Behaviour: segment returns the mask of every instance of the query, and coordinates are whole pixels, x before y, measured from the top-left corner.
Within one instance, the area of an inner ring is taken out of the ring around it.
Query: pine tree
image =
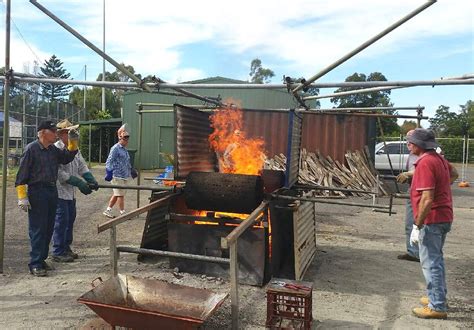
[[[53,54],[50,59],[45,61],[40,69],[43,77],[55,78],[68,79],[70,76],[63,67],[63,63]],[[43,83],[42,86],[42,93],[51,101],[60,99],[64,99],[64,97],[69,95],[69,90],[71,87],[71,85],[59,85]]]

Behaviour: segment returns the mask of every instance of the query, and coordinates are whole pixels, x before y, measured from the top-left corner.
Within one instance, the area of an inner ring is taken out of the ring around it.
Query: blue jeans
[[[406,208],[405,228],[406,240],[406,245],[407,253],[411,256],[419,259],[419,248],[417,244],[411,245],[410,242],[410,236],[413,228],[414,220],[413,210],[411,202],[411,199],[407,199]]]
[[[58,198],[56,186],[33,185],[28,187],[28,197],[31,207],[28,213],[29,225],[29,235],[31,247],[29,268],[44,268],[44,262],[47,258],[54,227],[55,214]]]
[[[445,268],[443,256],[443,248],[447,234],[451,228],[451,223],[427,224],[420,230],[419,243],[420,261],[427,286],[427,293],[430,301],[429,306],[432,310],[443,312],[447,312],[446,303],[446,298],[447,290],[445,276]]]
[[[56,215],[54,227],[53,242],[53,255],[56,256],[63,255],[65,252],[70,251],[70,246],[73,240],[73,227],[76,216],[76,199],[70,200],[58,199],[58,203],[56,211]]]

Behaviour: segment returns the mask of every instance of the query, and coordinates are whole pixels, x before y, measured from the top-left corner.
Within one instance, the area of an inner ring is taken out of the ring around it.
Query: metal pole
[[[462,166],[461,181],[465,181],[465,166],[467,157],[466,156],[466,145],[467,147],[466,139],[466,135],[464,135],[463,138],[463,151],[462,162]]]
[[[354,82],[320,82],[311,84],[310,87],[321,88],[358,88],[381,87],[387,86],[394,87],[440,86],[449,85],[474,85],[474,79],[457,79],[455,80],[424,80],[402,81],[376,81]],[[40,83],[57,84],[61,85],[65,84],[74,85],[85,85],[89,86],[130,89],[137,89],[136,84],[132,82],[90,81],[86,81],[55,78],[42,78],[38,76],[25,76],[14,73],[14,79],[19,82]],[[160,83],[160,90],[165,89],[174,89],[178,88],[195,89],[233,89],[237,90],[246,89],[277,89],[286,90],[286,85],[280,84],[196,84],[182,83],[178,84],[172,83]],[[152,83],[143,84],[150,88],[157,87]],[[4,80],[5,76],[0,76],[0,80]]]
[[[110,63],[129,77],[139,86],[150,92],[152,91],[149,86],[141,83],[143,82],[136,76],[127,70],[124,66],[117,62],[108,55],[102,51],[97,47],[72,28],[35,0],[30,0],[30,4],[31,3],[48,16],[69,32]]]
[[[408,87],[410,86],[399,87],[401,86],[394,87],[396,86],[389,86],[387,87],[375,87],[363,89],[348,91],[340,92],[331,94],[321,95],[317,95],[304,97],[301,99],[306,100],[320,99],[327,98],[339,97],[341,96],[359,94],[369,93],[378,91],[382,91],[396,89]]]
[[[316,203],[343,205],[350,206],[365,207],[383,209],[389,209],[389,206],[383,205],[373,205],[360,203],[346,202],[342,202],[324,199],[313,198],[305,197],[300,197],[286,196],[275,194],[271,194],[271,196],[277,199],[281,199],[294,201],[299,200],[304,201],[308,201]]]
[[[344,56],[319,72],[315,75],[310,78],[304,83],[300,83],[297,87],[292,90],[292,93],[296,93],[304,87],[310,84],[318,79],[338,66],[346,61],[366,48],[392,31],[427,8],[432,5],[437,1],[435,0],[429,0],[424,4],[413,11],[401,19],[391,25],[387,28],[359,46],[355,49]]]
[[[83,96],[83,112],[84,110],[83,116],[83,120],[87,120],[86,100],[87,87],[88,86],[84,85]],[[84,65],[84,79],[86,82],[87,78],[87,65]]]
[[[137,248],[129,246],[117,246],[117,251],[122,252],[133,253],[138,254],[156,256],[162,256],[175,258],[179,258],[191,260],[196,260],[215,263],[228,264],[230,263],[230,260],[227,258],[207,256],[203,255],[199,255],[184,253],[175,252],[159,250],[154,250],[143,248]]]
[[[141,179],[141,165],[142,145],[142,135],[143,116],[141,112],[138,112],[139,117],[138,126],[138,143],[136,159],[137,163],[136,166],[137,174],[137,184],[140,185]],[[141,207],[140,206],[140,190],[137,190],[137,208]]]
[[[105,0],[103,0],[103,52],[105,55]],[[103,112],[106,108],[105,88],[106,87],[102,87],[102,110]],[[103,69],[102,80],[104,83],[105,79],[105,58],[103,58]]]
[[[238,241],[236,241],[231,244],[229,248],[230,256],[230,271],[231,293],[231,306],[232,328],[234,330],[239,330],[239,307],[238,284],[238,254],[237,247]]]
[[[379,117],[377,118],[380,131],[384,147],[386,149],[387,146],[383,128],[382,123]],[[388,152],[386,153],[387,157],[391,172],[392,175],[394,175],[394,172],[390,156],[390,155]],[[397,193],[400,193],[400,191],[397,180],[394,181]]]
[[[123,185],[103,184],[98,184],[99,189],[100,188],[107,189],[115,189],[136,190],[140,190],[161,191],[174,191],[176,187],[172,186],[157,186],[159,185],[153,186],[145,186],[139,185],[141,186],[135,185]]]
[[[99,126],[99,164],[103,163],[102,162],[102,128],[103,127]]]
[[[22,127],[22,151],[23,151],[26,145],[25,141],[26,139],[26,100],[26,93],[23,93],[23,104],[22,111],[23,109]]]
[[[3,273],[5,228],[6,202],[7,173],[7,169],[9,141],[9,121],[10,93],[10,80],[6,78],[4,86],[4,124],[3,131],[2,176],[2,186],[0,232],[0,273]],[[6,0],[6,14],[5,37],[5,72],[8,72],[10,68],[10,34],[11,0]]]
[[[113,277],[117,276],[118,272],[118,252],[116,246],[116,226],[114,226],[110,228],[110,257],[111,273],[112,277]]]
[[[88,145],[88,154],[89,170],[91,167],[91,138],[92,124],[89,124],[89,128]]]
[[[417,110],[417,117],[418,115],[417,123],[417,127],[420,128],[421,126],[421,118],[423,114],[423,111],[424,107],[419,107]]]
[[[378,91],[382,91],[410,87],[410,86],[389,86],[385,87],[376,87],[353,90],[323,95],[317,95],[304,97],[301,99],[305,100],[308,100],[328,98],[338,97],[348,95],[361,94],[374,92]],[[452,79],[450,80],[457,79],[467,79],[474,78],[474,75],[467,74],[459,77],[443,78],[446,79]]]

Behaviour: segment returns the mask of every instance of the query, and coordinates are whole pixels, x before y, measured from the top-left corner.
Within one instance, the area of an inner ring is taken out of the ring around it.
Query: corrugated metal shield
[[[294,109],[289,111],[288,124],[288,134],[287,155],[286,172],[285,187],[290,188],[297,182],[299,174],[299,164],[301,149],[302,133],[303,119],[303,115],[296,113]]]
[[[216,172],[217,162],[215,152],[210,147],[208,138],[212,131],[209,118],[210,114],[196,109],[187,107],[175,103],[174,108],[176,145],[175,152],[175,179],[185,179],[188,174],[193,171],[206,172]]]

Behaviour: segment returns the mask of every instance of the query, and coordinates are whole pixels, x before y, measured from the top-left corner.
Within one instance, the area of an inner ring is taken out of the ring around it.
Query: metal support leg
[[[238,270],[237,247],[237,240],[229,246],[230,252],[230,271],[231,293],[231,305],[232,325],[232,329],[236,330],[239,329],[239,308],[238,285]]]
[[[118,254],[116,246],[116,228],[115,226],[111,228],[110,229],[110,253],[111,273],[112,277],[117,276],[118,272]]]

